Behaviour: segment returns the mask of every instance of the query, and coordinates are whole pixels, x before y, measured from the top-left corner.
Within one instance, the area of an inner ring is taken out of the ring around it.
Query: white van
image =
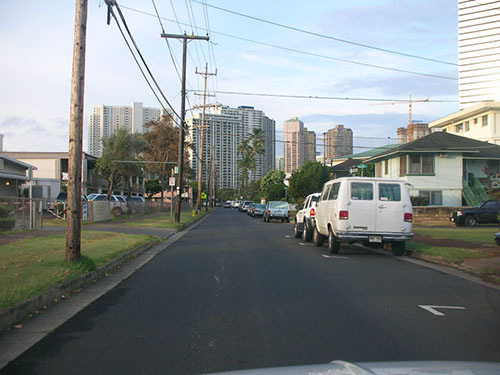
[[[325,183],[316,209],[315,228],[313,238],[316,246],[322,246],[324,239],[328,237],[328,245],[332,253],[338,253],[342,242],[361,242],[368,245],[376,245],[391,244],[392,254],[398,256],[403,255],[405,248],[405,241],[411,240],[413,236],[412,229],[412,208],[406,180],[364,177],[346,177],[333,180]]]

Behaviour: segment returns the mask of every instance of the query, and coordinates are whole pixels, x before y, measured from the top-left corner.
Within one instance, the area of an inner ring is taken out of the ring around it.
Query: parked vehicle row
[[[324,185],[321,193],[312,194],[307,197],[302,208],[295,217],[294,234],[296,238],[302,237],[304,241],[314,241],[315,246],[322,246],[326,238],[331,253],[338,253],[342,242],[354,243],[359,242],[369,246],[381,247],[386,244],[390,244],[393,255],[398,256],[403,255],[405,248],[405,243],[413,237],[412,228],[413,212],[406,181],[396,179],[351,177],[346,177],[329,181]]]

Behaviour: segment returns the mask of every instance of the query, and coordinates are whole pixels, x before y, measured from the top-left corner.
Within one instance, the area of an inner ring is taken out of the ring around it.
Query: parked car
[[[242,212],[246,212],[248,208],[248,207],[251,203],[255,203],[252,201],[243,201],[239,206],[239,211]]]
[[[252,211],[251,216],[254,217],[259,216],[263,216],[266,208],[266,204],[263,204],[257,203],[252,207]]]
[[[289,206],[287,202],[281,201],[271,201],[267,203],[263,216],[263,220],[268,223],[272,219],[277,219],[279,220],[289,222]]]
[[[128,202],[145,202],[145,201],[144,197],[140,196],[129,196],[127,199]]]
[[[118,195],[110,195],[109,201],[110,203],[110,207],[111,211],[114,216],[119,216],[123,214],[128,212],[127,202],[124,196]],[[89,201],[105,201],[107,194],[89,194]]]
[[[328,245],[331,253],[339,253],[341,242],[360,242],[366,245],[379,246],[390,243],[393,255],[398,256],[403,255],[405,248],[405,242],[413,237],[412,228],[413,213],[407,184],[405,180],[396,179],[361,177],[344,177],[327,182],[324,186],[316,209],[315,222],[315,228],[313,237],[315,246],[322,246],[324,239],[328,238]]]
[[[67,202],[67,192],[60,192],[56,198],[55,201],[55,203],[60,203]],[[82,194],[81,199],[83,201],[88,201],[88,197],[84,194]]]
[[[450,216],[450,220],[457,226],[475,226],[478,224],[498,224],[498,217],[500,210],[500,200],[489,200],[481,203],[474,207],[469,209],[453,211]]]
[[[316,207],[322,193],[314,193],[309,195],[308,195],[304,201],[302,208],[299,210],[295,216],[294,233],[295,238],[300,238],[301,236],[304,241],[311,242],[314,230],[314,219],[316,212]]]
[[[231,208],[231,201],[226,201],[225,203],[224,201],[223,207],[224,209],[229,208]]]

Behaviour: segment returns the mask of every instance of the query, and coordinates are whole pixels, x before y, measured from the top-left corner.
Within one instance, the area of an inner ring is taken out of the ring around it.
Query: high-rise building
[[[402,144],[411,142],[422,137],[427,135],[431,133],[428,123],[422,123],[414,122],[408,126],[408,128],[401,127],[397,129],[398,143]]]
[[[295,170],[299,169],[308,161],[316,161],[316,135],[314,131],[310,131],[305,127],[303,122],[296,117],[294,117],[284,122],[284,169],[285,173],[290,174]]]
[[[332,159],[340,157],[347,155],[351,155],[353,152],[353,133],[351,129],[346,128],[342,125],[338,125],[334,128],[327,131],[326,137],[326,141],[327,147],[326,156],[328,159]]]
[[[500,52],[500,15],[498,11],[500,5],[499,1],[458,0],[458,41],[459,63],[459,98],[461,110],[474,105],[490,101],[500,101],[500,59],[498,59]]]
[[[262,129],[264,136],[264,154],[256,157],[256,170],[250,172],[250,181],[258,180],[275,168],[275,121],[267,117],[262,111],[246,106],[241,106],[237,108],[231,108],[227,106],[220,106],[205,115],[204,147],[202,179],[206,184],[209,179],[210,164],[213,156],[213,164],[218,188],[237,188],[239,175],[238,162],[241,158],[237,148],[242,141],[253,134],[254,129]],[[193,147],[190,151],[190,164],[198,179],[199,174],[199,157],[201,142],[201,114],[196,114],[186,121],[188,125]]]
[[[163,109],[144,107],[142,103],[138,102],[134,102],[131,107],[125,106],[107,106],[103,104],[95,107],[89,117],[88,132],[89,136],[88,140],[89,144],[89,154],[96,157],[100,157],[102,153],[102,139],[109,136],[115,132],[118,127],[126,127],[132,133],[144,133],[143,125],[152,120],[158,120],[164,112]]]

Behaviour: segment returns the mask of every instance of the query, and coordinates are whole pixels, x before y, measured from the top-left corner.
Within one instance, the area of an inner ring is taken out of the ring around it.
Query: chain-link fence
[[[42,200],[40,199],[19,198],[11,197],[0,197],[0,205],[2,208],[1,212],[5,213],[5,217],[1,218],[3,227],[0,230],[7,230],[11,229],[16,230],[27,230],[42,229],[43,224],[42,205]]]

